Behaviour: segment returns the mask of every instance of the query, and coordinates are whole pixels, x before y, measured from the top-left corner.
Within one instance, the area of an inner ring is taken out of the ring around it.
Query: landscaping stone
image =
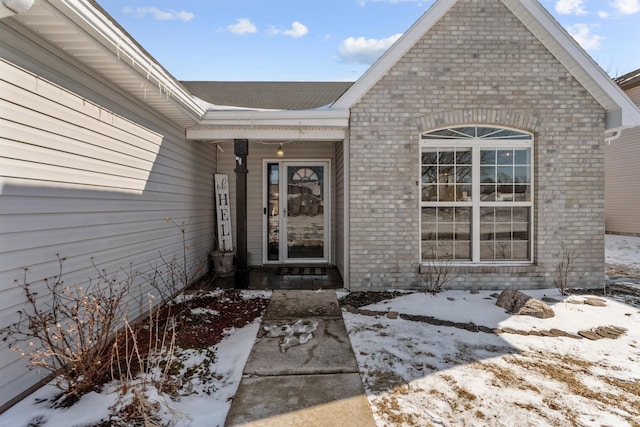
[[[578,331],[578,335],[591,340],[598,340],[602,338],[601,336],[592,331],[584,330],[582,331]]]
[[[584,300],[584,304],[592,306],[600,307],[604,307],[606,306],[606,302],[605,301],[598,298],[589,297],[585,297]]]
[[[552,317],[555,315],[552,309],[545,303],[516,290],[505,290],[497,297],[496,305],[506,309],[509,314],[526,315],[544,319]]]
[[[398,318],[399,313],[394,311],[391,311],[386,314],[386,317],[393,320]]]

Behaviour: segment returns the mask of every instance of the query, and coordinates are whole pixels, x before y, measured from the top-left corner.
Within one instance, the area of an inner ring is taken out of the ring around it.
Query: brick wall
[[[576,278],[581,286],[594,286],[602,284],[604,272],[604,185],[603,153],[604,110],[588,93],[499,0],[460,0],[351,110],[350,249],[351,290],[413,286],[419,275],[419,134],[434,128],[467,124],[490,124],[521,129],[535,134],[534,161],[535,192],[534,211],[534,265],[522,267],[452,267],[456,280],[449,286],[458,288],[552,287],[556,267],[561,256],[561,242],[577,252]]]

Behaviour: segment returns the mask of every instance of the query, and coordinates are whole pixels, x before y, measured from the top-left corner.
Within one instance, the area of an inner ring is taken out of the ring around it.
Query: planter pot
[[[233,264],[235,253],[226,251],[227,252],[213,251],[211,254],[213,265],[214,270],[217,276],[226,277],[233,276],[235,268]]]

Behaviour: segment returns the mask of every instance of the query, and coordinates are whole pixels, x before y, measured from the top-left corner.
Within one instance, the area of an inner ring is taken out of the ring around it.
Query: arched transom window
[[[531,263],[532,257],[533,168],[532,162],[533,135],[522,131],[489,126],[476,125],[445,128],[420,134],[421,216],[421,259],[425,262],[436,259],[444,259],[474,263],[493,263],[500,262]]]

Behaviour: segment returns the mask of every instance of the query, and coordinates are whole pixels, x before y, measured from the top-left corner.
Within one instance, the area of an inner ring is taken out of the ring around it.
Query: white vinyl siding
[[[186,238],[189,249],[190,269],[195,275],[205,273],[208,254],[213,245],[213,178],[216,156],[215,146],[185,141],[183,130],[157,118],[153,112],[141,110],[137,104],[125,103],[114,111],[31,73],[3,59],[0,63],[0,244],[0,328],[17,321],[16,312],[24,306],[24,293],[13,281],[22,279],[24,267],[29,267],[29,280],[35,282],[58,273],[56,254],[68,258],[64,265],[64,283],[87,283],[88,278],[96,276],[90,260],[111,273],[125,268],[144,275],[155,265],[161,264],[160,254],[167,259],[181,254],[181,232],[164,218],[170,217],[178,223],[189,222]],[[0,387],[3,391],[0,401],[0,407],[42,378],[34,371],[26,371],[26,363],[0,343]],[[92,100],[101,98],[95,93]]]
[[[613,141],[610,145],[606,145],[604,149],[605,157],[605,230],[609,233],[627,234],[640,236],[640,169],[638,165],[640,161],[640,127],[624,130],[618,140]]]

